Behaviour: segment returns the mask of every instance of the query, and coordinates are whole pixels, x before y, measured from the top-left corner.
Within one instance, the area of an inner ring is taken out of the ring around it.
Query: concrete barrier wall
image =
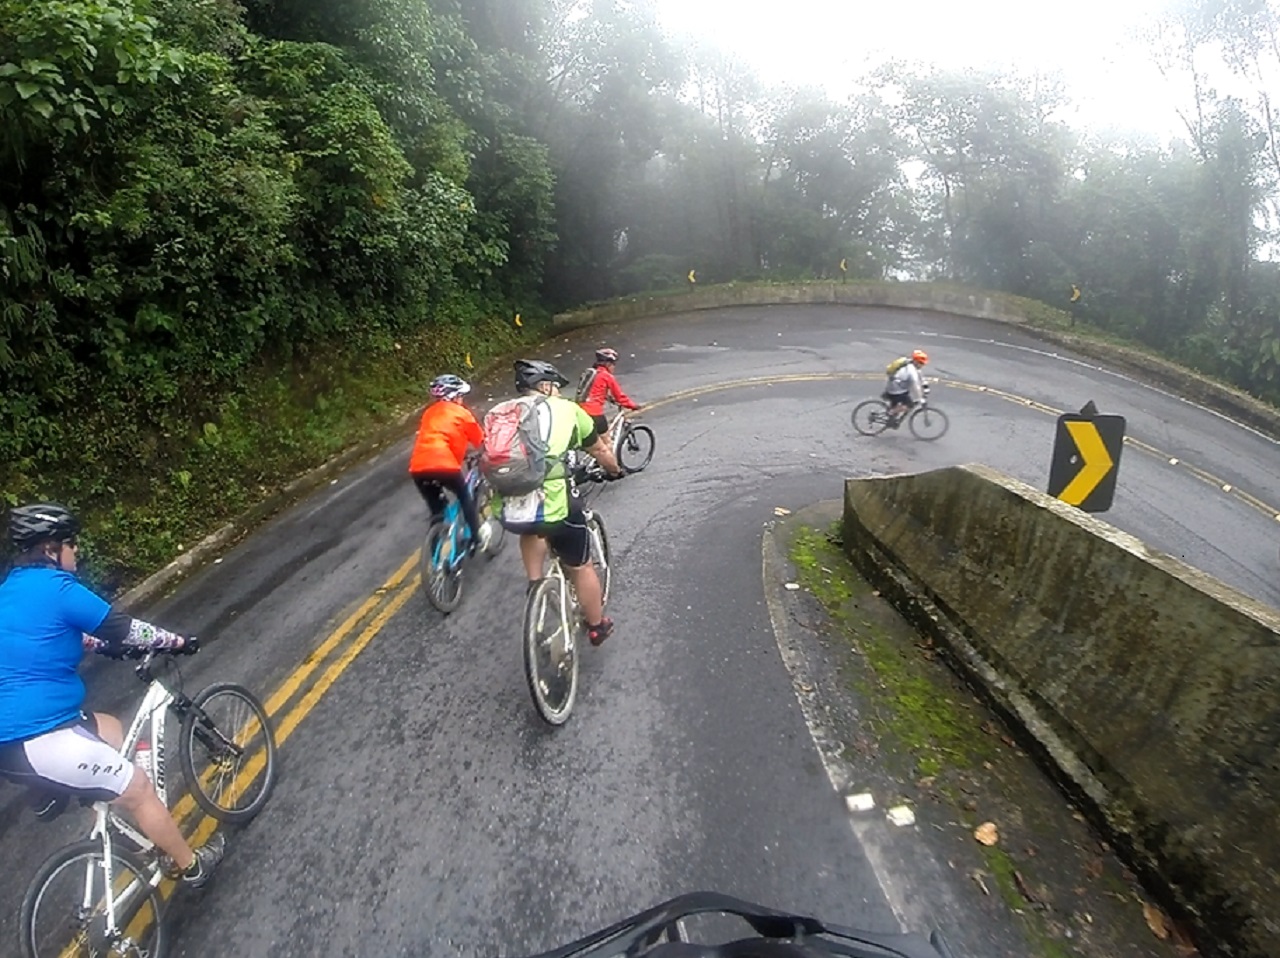
[[[564,329],[732,306],[819,304],[900,308],[984,319],[1024,327],[1039,337],[1114,368],[1127,370],[1274,436],[1280,437],[1280,411],[1252,396],[1171,362],[1134,348],[1072,332],[1069,314],[1037,301],[1006,294],[937,283],[856,281],[849,283],[816,282],[791,284],[735,283],[697,288],[685,293],[628,297],[556,315],[553,324]]]
[[[1280,664],[1280,616],[1268,608],[1105,523],[983,466],[964,466],[919,475],[847,481],[845,491],[845,547],[865,565],[869,554],[895,580],[912,588],[951,622],[945,633],[958,657],[1005,711],[1015,716],[1124,843],[1148,878],[1156,877],[1227,955],[1280,956]]]
[[[682,312],[733,306],[801,304],[836,304],[860,306],[880,306],[944,312],[1021,324],[1027,322],[1028,308],[1051,309],[1040,304],[1010,296],[929,283],[858,282],[848,284],[815,282],[791,284],[727,284],[695,289],[686,293],[630,297],[556,315],[553,320],[556,326],[574,327]],[[1059,313],[1064,323],[1068,314]]]

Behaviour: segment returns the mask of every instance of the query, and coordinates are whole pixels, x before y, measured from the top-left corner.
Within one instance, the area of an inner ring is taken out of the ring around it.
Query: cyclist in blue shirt
[[[81,711],[86,691],[77,669],[85,650],[116,654],[127,649],[161,650],[191,654],[199,648],[195,637],[185,638],[136,619],[112,606],[76,579],[78,519],[62,506],[48,503],[13,508],[10,515],[9,536],[18,553],[11,571],[0,585],[0,775],[49,795],[80,797],[116,803],[134,819],[141,831],[171,859],[188,885],[203,887],[225,852],[221,834],[193,852],[148,777],[119,752],[125,736],[120,722],[110,715]]]

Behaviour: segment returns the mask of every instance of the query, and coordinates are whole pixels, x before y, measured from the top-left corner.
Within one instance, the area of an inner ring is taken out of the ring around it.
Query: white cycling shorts
[[[78,796],[105,801],[113,800],[123,793],[131,781],[136,767],[96,734],[93,718],[83,717],[81,721],[23,741],[0,746],[0,770],[12,779],[37,787],[44,785]]]

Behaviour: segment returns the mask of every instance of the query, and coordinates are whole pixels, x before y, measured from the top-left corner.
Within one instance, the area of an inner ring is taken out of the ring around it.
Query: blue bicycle
[[[472,536],[457,499],[450,493],[442,519],[432,523],[427,532],[421,555],[421,577],[430,603],[446,616],[457,608],[462,598],[464,568],[471,553]],[[477,468],[472,463],[467,472],[468,483],[487,539],[478,550],[491,559],[500,551],[505,540],[505,530],[493,514],[491,491]]]

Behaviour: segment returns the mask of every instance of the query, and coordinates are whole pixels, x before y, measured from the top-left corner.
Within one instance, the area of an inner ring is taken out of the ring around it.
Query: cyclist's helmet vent
[[[541,360],[527,360],[521,359],[514,363],[514,378],[516,389],[524,391],[533,391],[541,382],[552,382],[561,387],[567,386],[570,382],[551,364]]]
[[[67,508],[55,503],[40,503],[15,508],[10,512],[9,533],[12,543],[21,551],[46,540],[67,540],[75,537],[80,531],[79,521]]]
[[[435,378],[432,382],[430,387],[431,395],[438,399],[450,400],[458,398],[469,393],[471,388],[470,384],[456,375],[445,374]]]

